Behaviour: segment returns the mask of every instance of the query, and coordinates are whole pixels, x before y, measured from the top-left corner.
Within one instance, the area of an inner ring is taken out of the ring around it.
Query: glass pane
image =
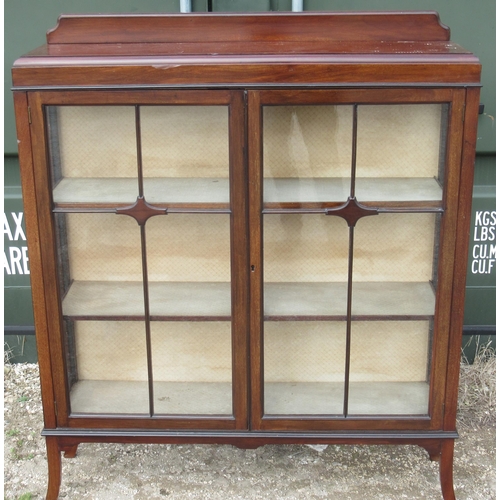
[[[350,188],[351,157],[352,151],[352,106],[340,106],[325,105],[321,106],[264,106],[263,112],[264,195],[264,203],[321,202],[346,201]]]
[[[145,197],[151,203],[229,203],[229,149],[228,106],[141,106],[141,131]]]
[[[354,231],[354,256],[352,313],[353,317],[350,371],[349,414],[427,414],[429,391],[429,370],[435,302],[437,242],[440,215],[422,213],[418,214],[384,214],[359,220]]]
[[[64,316],[79,317],[99,317],[144,316],[140,230],[135,220],[130,217],[112,214],[70,214],[56,214],[59,256],[61,294],[64,298],[62,308]]]
[[[344,398],[345,349],[346,329],[345,322],[311,321],[269,321],[265,323],[264,352],[264,410],[266,414],[342,414]]]
[[[354,232],[354,255],[353,282],[369,282],[382,283],[389,282],[412,283],[424,282],[428,284],[434,279],[434,272],[436,265],[435,259],[438,243],[440,215],[430,213],[406,214],[385,213],[375,216],[362,218],[357,222]]]
[[[445,159],[448,105],[440,104],[417,104],[401,105],[358,105],[358,125],[356,171],[356,197],[360,202],[389,201],[436,201],[442,199],[442,184]]]
[[[146,225],[149,281],[167,281],[230,282],[230,214],[169,214],[165,216],[150,217]]]
[[[230,216],[225,214],[176,214],[150,218],[147,223],[147,248],[152,341],[155,414],[232,414],[232,387],[230,249]]]
[[[266,414],[341,414],[343,410],[347,297],[348,243],[348,227],[343,219],[318,215],[287,214],[283,215],[264,215],[264,410]]]
[[[140,233],[138,225],[132,218],[113,214],[56,214],[60,282],[66,351],[66,364],[70,389],[71,411],[89,413],[148,413],[148,396],[145,327],[143,321],[124,321],[128,319],[144,319],[144,311]]]
[[[154,392],[154,405],[156,414],[217,414],[232,415],[232,366],[231,343],[231,322],[224,322],[174,321],[170,322],[151,322],[152,340]]]
[[[73,321],[75,340],[76,367],[76,379],[72,384],[70,392],[71,413],[102,413],[147,414],[149,410],[148,380],[144,323],[140,321]]]
[[[137,169],[137,151],[134,106],[54,106],[47,108],[46,114],[49,132],[49,144],[52,179],[54,188],[53,195],[54,203],[133,203],[138,196]]]
[[[374,321],[364,322],[354,321],[352,325],[349,397],[348,414],[428,414],[429,384],[430,329],[431,321]]]

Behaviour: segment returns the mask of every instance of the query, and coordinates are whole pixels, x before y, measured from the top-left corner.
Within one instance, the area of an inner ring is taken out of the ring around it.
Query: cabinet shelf
[[[149,292],[150,312],[152,320],[177,321],[231,321],[231,292],[229,283],[205,282],[149,282]],[[63,315],[71,319],[90,320],[144,320],[143,282],[93,281],[74,281],[71,286],[63,301]]]
[[[187,414],[232,415],[232,389],[230,383],[202,382],[176,382],[154,381],[154,397],[155,414]],[[81,380],[74,384],[71,391],[71,407],[72,413],[100,413],[147,414],[149,406],[147,381]]]
[[[229,321],[231,317],[231,292],[229,283],[221,282],[149,282],[149,294],[151,319],[161,321]],[[347,283],[312,283],[266,283],[264,290],[264,319],[270,321],[346,321]],[[352,320],[425,320],[431,318],[434,313],[435,298],[432,286],[424,282],[354,282],[353,287],[353,299]],[[77,320],[144,320],[143,282],[91,281],[74,281],[63,301],[63,313],[65,317]]]
[[[349,387],[349,414],[354,415],[400,414],[405,415],[411,414],[420,415],[428,413],[428,397],[429,385],[425,382],[350,382]],[[283,382],[274,383],[265,383],[264,407],[266,415],[335,414],[342,414],[344,395],[344,384],[340,382]]]
[[[442,198],[442,189],[435,178],[385,178],[381,177],[373,178],[362,178],[356,178],[355,191],[357,200],[362,203],[385,205],[404,203],[410,205],[440,206]],[[350,178],[342,178],[268,178],[264,180],[264,203],[267,209],[276,205],[281,207],[288,204],[345,203],[350,191]]]
[[[264,293],[265,315],[264,319],[270,321],[281,321],[285,320],[296,321],[309,321],[314,320],[333,321],[346,320],[347,290],[347,283],[337,282],[324,283],[318,282],[306,283],[266,283]],[[352,315],[352,320],[421,320],[430,318],[434,315],[435,297],[432,286],[426,282],[353,282]]]
[[[229,180],[225,178],[144,178],[144,191],[146,200],[151,204],[164,205],[203,204],[211,205],[215,208],[224,208],[229,207]],[[130,204],[134,203],[138,195],[138,182],[136,178],[63,178],[53,190],[53,199],[56,206],[71,204],[100,205],[104,206]]]
[[[225,178],[144,178],[144,190],[146,199],[149,203],[163,205],[206,204],[218,208],[229,208],[229,180]],[[275,205],[280,207],[289,204],[336,204],[345,203],[350,190],[350,178],[269,178],[264,180],[264,205],[269,208]],[[356,197],[361,203],[385,205],[397,204],[440,206],[442,197],[442,190],[435,178],[356,178]],[[72,204],[99,205],[103,206],[129,204],[136,200],[138,193],[138,183],[136,178],[63,178],[53,190],[53,199],[56,206]]]
[[[350,386],[349,413],[353,415],[376,415],[380,413],[399,415],[422,415],[428,413],[428,382],[352,382]],[[344,393],[344,384],[340,382],[324,382],[310,383],[306,382],[284,383],[265,383],[265,410],[267,415],[331,414],[340,416],[342,412]],[[83,380],[74,384],[71,391],[71,405],[73,413],[147,413],[148,407],[147,381]],[[222,382],[173,382],[155,381],[155,414],[231,414],[231,384]]]

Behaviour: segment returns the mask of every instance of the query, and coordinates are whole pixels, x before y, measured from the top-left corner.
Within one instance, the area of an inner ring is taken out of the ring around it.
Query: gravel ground
[[[292,445],[264,446],[255,450],[241,450],[231,446],[201,445],[139,445],[81,444],[76,459],[64,459],[60,499],[124,500],[185,499],[249,499],[296,500],[311,499],[360,500],[441,499],[437,463],[429,460],[426,452],[418,446],[339,446],[315,447]],[[47,471],[44,439],[39,436],[43,425],[37,364],[32,364],[5,365],[4,403],[4,493],[7,500],[32,500],[45,498]],[[495,499],[495,398],[490,398],[481,406],[476,403],[473,410],[466,404],[459,420],[461,438],[456,443],[454,469],[457,500]],[[483,382],[475,392],[495,394],[494,375],[492,381]],[[462,382],[462,401],[474,392]]]

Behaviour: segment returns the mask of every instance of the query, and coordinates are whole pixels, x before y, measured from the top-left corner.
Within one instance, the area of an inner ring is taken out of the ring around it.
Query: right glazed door
[[[252,420],[253,428],[270,429],[440,428],[444,395],[451,291],[464,97],[463,91],[450,89],[365,90],[262,91],[249,92],[249,139],[251,256]]]

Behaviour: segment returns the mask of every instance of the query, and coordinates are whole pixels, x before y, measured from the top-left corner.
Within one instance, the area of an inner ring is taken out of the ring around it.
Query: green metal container
[[[495,334],[496,265],[495,170],[495,111],[496,107],[495,64],[495,0],[485,0],[475,3],[464,0],[379,0],[375,2],[363,0],[304,0],[304,10],[342,11],[391,10],[435,10],[439,12],[442,22],[451,28],[453,40],[474,52],[483,63],[481,102],[485,104],[479,122],[471,227],[471,236],[465,312],[464,345],[471,344],[466,350],[469,359],[473,354],[477,341],[485,343]],[[5,66],[4,70],[5,92],[5,147],[4,236],[5,338],[9,349],[15,356],[14,361],[36,360],[33,331],[33,318],[29,280],[29,259],[27,255],[17,153],[10,70],[15,59],[45,42],[45,32],[54,27],[62,8],[66,12],[179,12],[180,4],[179,0],[66,0],[63,4],[58,0],[35,2],[31,0],[5,0]],[[284,11],[292,9],[292,0],[192,0],[192,12],[217,11]]]

